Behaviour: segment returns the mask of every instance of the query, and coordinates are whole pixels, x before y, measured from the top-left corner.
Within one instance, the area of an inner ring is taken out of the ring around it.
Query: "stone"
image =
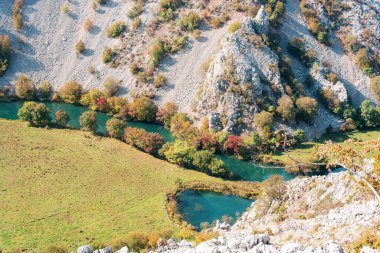
[[[82,246],[77,249],[77,253],[93,253],[93,251],[92,247],[88,245],[83,245],[85,246]]]
[[[106,247],[106,248],[95,250],[94,253],[112,253],[113,252],[111,247]]]
[[[129,253],[130,252],[128,247],[126,246],[123,247],[114,253]]]

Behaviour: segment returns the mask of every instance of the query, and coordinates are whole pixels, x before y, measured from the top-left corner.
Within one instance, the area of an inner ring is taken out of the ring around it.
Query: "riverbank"
[[[349,132],[327,133],[317,140],[305,142],[288,149],[286,152],[281,151],[277,151],[270,155],[266,155],[267,159],[272,161],[285,167],[292,166],[298,162],[307,162],[315,156],[315,151],[318,146],[330,141],[338,143],[342,143],[355,149],[359,150],[361,147],[350,142],[344,142],[350,139],[354,141],[362,142],[377,139],[380,137],[380,128],[374,128],[376,129],[362,130],[357,130]],[[367,154],[368,157],[373,156],[372,152]]]

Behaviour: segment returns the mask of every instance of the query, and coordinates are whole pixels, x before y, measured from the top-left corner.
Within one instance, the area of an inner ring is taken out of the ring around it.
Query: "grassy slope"
[[[173,226],[166,217],[163,208],[165,192],[175,189],[175,179],[180,178],[186,181],[197,180],[211,182],[223,181],[194,171],[182,169],[138,151],[119,141],[97,137],[85,132],[69,130],[47,129],[32,128],[21,122],[0,120],[0,193],[0,248],[26,248],[41,249],[51,244],[62,244],[72,247],[92,242],[105,242],[112,238],[120,236],[134,230],[147,231]]]
[[[315,141],[303,143],[292,149],[287,152],[289,156],[298,160],[302,161],[304,157],[311,155],[316,146],[324,143],[330,140],[338,143],[343,142],[346,140],[351,139],[359,141],[366,141],[380,138],[380,129],[375,129],[373,130],[366,130],[349,132],[341,133],[331,133],[323,135],[321,138]],[[273,156],[273,158],[280,161],[285,164],[292,164],[292,160],[283,152],[276,152]],[[346,145],[352,145],[347,143]]]

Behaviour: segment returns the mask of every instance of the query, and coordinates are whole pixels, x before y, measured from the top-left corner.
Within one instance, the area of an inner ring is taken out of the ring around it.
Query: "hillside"
[[[40,250],[51,244],[61,244],[72,247],[88,243],[94,244],[107,242],[112,238],[119,237],[131,231],[152,231],[164,228],[175,228],[165,214],[163,206],[166,193],[176,189],[175,181],[181,179],[186,182],[195,180],[205,182],[220,182],[222,181],[191,170],[185,170],[138,151],[119,141],[107,138],[101,138],[83,131],[32,128],[21,122],[0,120],[0,144],[2,148],[0,154],[0,189],[2,193],[0,199],[0,249],[22,248]]]

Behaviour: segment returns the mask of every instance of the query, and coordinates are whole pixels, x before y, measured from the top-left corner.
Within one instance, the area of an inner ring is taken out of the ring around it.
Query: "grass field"
[[[313,151],[318,145],[323,144],[327,141],[331,140],[332,141],[337,143],[341,143],[349,139],[360,141],[365,141],[372,140],[380,138],[380,129],[375,129],[371,130],[365,130],[348,132],[336,133],[330,133],[323,135],[320,139],[310,142],[305,142],[292,148],[292,149],[288,150],[286,154],[280,151],[273,154],[273,159],[277,160],[281,162],[286,165],[291,164],[294,162],[289,158],[289,156],[298,160],[302,161],[306,157],[312,155]],[[347,143],[346,145],[352,145]]]
[[[176,187],[175,181],[179,178],[187,182],[194,180],[214,183],[223,181],[192,170],[185,170],[136,150],[117,140],[98,137],[86,132],[74,130],[42,129],[28,127],[25,122],[0,120],[0,225],[0,249],[25,248],[39,252],[47,246],[53,244],[64,245],[71,248],[88,243],[104,242],[132,231],[149,231],[174,227],[166,217],[163,207],[166,191],[173,191]]]

